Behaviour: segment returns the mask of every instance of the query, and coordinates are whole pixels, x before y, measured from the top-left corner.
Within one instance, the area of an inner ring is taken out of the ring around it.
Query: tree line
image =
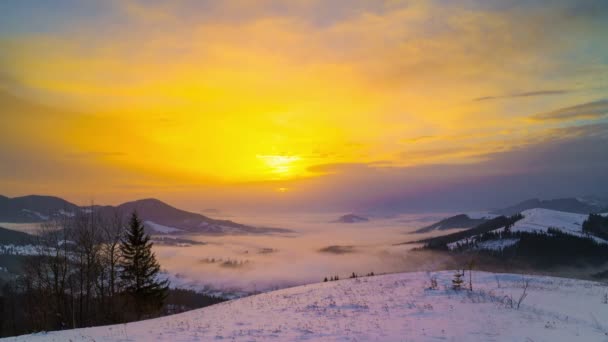
[[[30,332],[66,329],[133,321],[160,315],[169,290],[169,281],[161,279],[160,266],[152,250],[152,244],[136,212],[132,213],[128,221],[118,212],[108,215],[102,215],[97,211],[92,209],[78,213],[71,217],[64,217],[44,224],[36,238],[33,255],[24,260],[22,274],[14,280],[3,285],[0,291],[0,337]],[[180,293],[181,298],[187,294]]]
[[[417,241],[415,243],[423,243],[424,245],[423,249],[438,250],[448,250],[448,244],[462,240],[482,235],[504,227],[508,231],[515,223],[524,218],[520,213],[509,217],[500,216],[483,223],[473,228],[449,234]]]
[[[583,232],[592,235],[596,236],[605,240],[608,240],[608,218],[598,214],[590,214],[588,218],[583,222],[582,228]]]

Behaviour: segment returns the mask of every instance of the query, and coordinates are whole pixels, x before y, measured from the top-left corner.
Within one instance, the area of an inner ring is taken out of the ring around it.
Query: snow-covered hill
[[[511,232],[547,233],[550,228],[555,229],[567,234],[579,237],[588,237],[599,243],[608,243],[606,240],[584,233],[582,229],[583,222],[588,218],[589,215],[564,212],[539,208],[526,210],[522,212],[523,218],[515,223],[511,228]],[[517,243],[519,239],[506,238],[508,239],[501,239],[484,241],[477,244],[475,248],[482,249],[486,249],[499,250]],[[478,235],[475,235],[453,242],[447,244],[448,248],[453,249],[470,243],[477,240]],[[497,232],[503,231],[505,227],[494,230]]]
[[[228,235],[243,235],[285,233],[292,233],[289,229],[250,226],[227,220],[218,220],[196,213],[181,210],[159,200],[149,198],[124,203],[115,207],[98,205],[81,207],[57,197],[33,195],[20,197],[10,198],[0,195],[0,223],[41,223],[53,219],[74,217],[79,213],[90,213],[94,211],[102,217],[111,219],[118,214],[124,216],[125,221],[133,211],[137,211],[138,215],[144,220],[147,232],[151,234],[189,234]]]
[[[514,232],[520,231],[527,232],[546,232],[550,227],[555,228],[567,233],[575,235],[582,235],[582,225],[589,215],[564,212],[540,208],[536,208],[521,212],[524,218],[515,223],[511,230]]]
[[[430,341],[442,340],[451,341],[608,341],[608,304],[603,303],[608,287],[601,283],[559,278],[473,272],[474,291],[455,291],[449,288],[454,273],[446,271],[433,274],[417,273],[395,274],[322,283],[286,289],[240,299],[185,313],[136,323],[37,334],[7,339],[11,341],[202,341],[220,340],[241,341]],[[522,294],[528,281],[527,294],[518,310],[516,302]],[[437,278],[438,289],[429,289],[431,275]]]

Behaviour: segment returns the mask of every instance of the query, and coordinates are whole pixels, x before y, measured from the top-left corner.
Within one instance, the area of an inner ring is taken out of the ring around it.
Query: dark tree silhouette
[[[464,270],[461,274],[460,270],[457,270],[452,281],[452,287],[454,290],[458,290],[462,289],[463,283],[464,282],[462,278],[464,274]]]
[[[152,314],[160,310],[166,297],[169,284],[167,280],[159,280],[158,275],[160,270],[160,266],[156,259],[152,249],[152,245],[147,234],[145,234],[143,225],[136,212],[133,211],[126,234],[121,243],[120,249],[122,254],[120,278],[122,280],[125,292],[133,302],[136,316],[139,321],[144,314]]]

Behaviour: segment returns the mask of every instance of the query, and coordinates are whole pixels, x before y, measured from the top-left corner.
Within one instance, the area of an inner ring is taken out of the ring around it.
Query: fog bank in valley
[[[193,240],[205,242],[207,244],[184,247],[156,245],[155,251],[163,268],[169,275],[174,286],[182,286],[197,289],[212,289],[226,292],[239,291],[248,292],[268,290],[322,281],[325,277],[338,276],[343,279],[354,272],[358,274],[395,272],[412,269],[433,268],[433,260],[421,260],[422,254],[409,252],[413,245],[393,245],[401,242],[419,239],[422,235],[407,234],[431,221],[446,216],[441,214],[419,215],[404,215],[387,219],[373,219],[368,222],[350,224],[332,223],[339,214],[311,214],[265,215],[233,215],[233,220],[259,226],[289,228],[295,232],[291,234],[234,236],[188,236]]]

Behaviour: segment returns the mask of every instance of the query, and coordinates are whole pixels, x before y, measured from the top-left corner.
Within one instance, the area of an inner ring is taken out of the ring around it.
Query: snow
[[[527,232],[546,232],[551,227],[559,229],[565,233],[569,233],[575,235],[582,235],[582,225],[589,215],[556,211],[547,209],[536,208],[521,212],[524,218],[516,222],[511,230],[514,232],[518,231]]]
[[[25,256],[38,255],[43,247],[39,246],[31,245],[20,245],[6,244],[4,245],[0,245],[0,255],[20,255]]]
[[[514,245],[519,242],[519,239],[515,238],[512,238],[508,239],[492,240],[480,242],[477,247],[477,248],[481,249],[492,250],[501,250],[507,247]]]
[[[602,297],[608,290],[606,285],[594,282],[561,278],[473,272],[473,291],[455,291],[450,288],[453,272],[445,271],[430,275],[421,272],[394,274],[314,284],[281,290],[235,300],[172,316],[126,324],[36,334],[5,339],[9,341],[207,341],[215,340],[250,341],[272,340],[277,341],[485,341],[608,341],[608,304],[602,304]],[[527,295],[519,309],[510,305],[508,298],[519,299],[526,281],[528,282]],[[437,279],[439,286],[436,290],[429,289],[431,275]]]
[[[168,234],[176,232],[178,232],[183,231],[177,228],[166,226],[152,222],[153,221],[145,221],[144,224],[148,226],[150,228],[157,232],[165,234]]]
[[[547,233],[549,228],[554,228],[571,235],[590,238],[599,243],[608,243],[606,240],[594,236],[590,236],[582,232],[582,225],[589,215],[564,212],[539,208],[522,211],[524,218],[516,222],[511,229],[512,232],[528,232]],[[500,239],[481,242],[475,247],[479,249],[501,250],[517,243],[519,239]],[[456,248],[458,244],[465,244],[475,241],[477,235],[448,244],[448,248],[452,249]],[[505,227],[494,230],[494,232],[501,232]]]
[[[59,211],[59,215],[60,214],[67,217],[75,217],[75,213],[63,210],[64,209],[60,209]]]
[[[556,228],[564,233],[582,237],[589,237],[599,243],[608,243],[606,240],[593,236],[589,236],[582,231],[582,225],[589,215],[564,212],[546,209],[536,208],[521,212],[524,218],[516,222],[511,229],[512,232],[535,232],[546,233],[549,228]]]
[[[43,220],[48,220],[49,218],[49,216],[41,214],[41,213],[27,209],[21,209],[21,211],[34,215]]]
[[[519,238],[507,238],[503,239],[499,239],[482,241],[475,244],[474,249],[494,250],[498,251],[516,244],[519,242]],[[448,249],[452,250],[456,248],[460,245],[468,245],[471,243],[475,242],[478,235],[475,235],[469,238],[465,238],[452,243],[447,244]],[[497,231],[503,230],[501,229],[495,230]]]

